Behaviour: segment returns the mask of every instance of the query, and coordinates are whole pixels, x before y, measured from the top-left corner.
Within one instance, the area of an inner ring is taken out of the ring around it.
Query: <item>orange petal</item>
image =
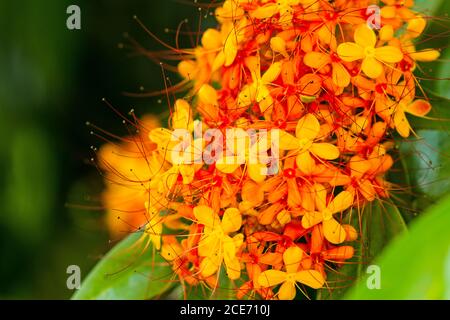
[[[322,53],[313,51],[306,53],[306,54],[304,58],[304,64],[308,66],[315,69],[320,69],[331,62],[331,59],[329,55]]]
[[[425,100],[419,99],[420,100],[416,100],[412,103],[407,106],[405,111],[416,116],[421,117],[422,117],[428,114],[432,108],[430,103],[429,102]]]

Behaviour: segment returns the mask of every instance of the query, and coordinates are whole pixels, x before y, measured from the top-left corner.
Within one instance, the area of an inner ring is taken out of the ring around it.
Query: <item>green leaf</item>
[[[411,183],[417,193],[424,195],[425,197],[420,197],[422,208],[426,206],[426,201],[432,202],[441,197],[450,191],[450,137],[448,132],[433,130],[419,130],[418,134],[420,138],[412,138],[402,144],[400,150],[401,156],[408,164],[408,173],[410,177]]]
[[[72,299],[87,299],[110,300],[122,299],[126,300],[133,299],[149,299],[156,298],[171,288],[173,283],[173,272],[170,266],[158,253],[154,253],[151,246],[145,248],[145,242],[140,240],[143,233],[134,233],[123,240],[108,253],[93,269],[82,284],[80,289],[75,293]]]
[[[354,212],[347,222],[351,224],[360,231],[361,237],[358,241],[350,244],[355,247],[355,254],[353,258],[334,272],[329,272],[327,283],[328,287],[318,291],[318,299],[338,299],[342,297],[356,280],[365,274],[367,265],[373,260],[392,239],[406,230],[406,225],[398,209],[395,205],[379,200],[366,205],[362,211],[360,216]]]
[[[412,222],[408,233],[404,234],[398,239],[391,243],[375,261],[381,272],[381,289],[369,289],[366,284],[370,275],[366,275],[344,298],[349,299],[450,299],[450,239],[449,235],[450,225],[450,196],[445,199]]]

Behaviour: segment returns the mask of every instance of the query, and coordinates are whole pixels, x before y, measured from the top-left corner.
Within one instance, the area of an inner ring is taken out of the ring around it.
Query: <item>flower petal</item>
[[[325,280],[321,273],[315,270],[304,270],[298,272],[295,277],[296,281],[308,286],[314,289],[318,289],[324,286]]]
[[[283,254],[283,259],[287,273],[289,274],[297,272],[301,261],[302,260],[303,252],[298,246],[290,246]]]
[[[267,270],[260,274],[259,278],[258,279],[258,283],[263,287],[269,287],[277,285],[285,281],[287,277],[287,273],[282,271],[276,270]]]
[[[325,238],[330,242],[334,244],[339,244],[345,241],[346,237],[346,233],[344,228],[333,218],[331,218],[331,219],[323,221],[323,230]]]
[[[375,47],[376,41],[377,41],[376,36],[373,30],[366,24],[362,24],[357,27],[355,31],[354,36],[355,43],[362,47],[362,48],[371,47],[371,48]]]
[[[276,62],[272,64],[263,75],[261,79],[264,83],[270,83],[276,80],[280,74],[281,72],[282,67],[282,63],[280,62]]]
[[[295,283],[286,281],[281,285],[279,290],[278,292],[278,296],[280,300],[292,300],[294,299],[296,294],[296,290]]]
[[[339,149],[334,145],[330,143],[313,143],[310,149],[311,152],[318,157],[322,159],[331,160],[333,160],[339,157]]]
[[[316,117],[312,114],[307,114],[298,121],[296,128],[296,137],[300,139],[305,139],[314,140],[317,136],[320,130],[320,124]]]
[[[402,137],[406,138],[409,136],[410,132],[410,126],[405,114],[404,111],[399,108],[398,107],[396,111],[394,114],[394,124],[397,131]]]
[[[383,70],[383,65],[378,61],[374,58],[370,57],[366,57],[363,61],[361,67],[362,71],[370,78],[374,79],[378,77],[382,74]]]
[[[278,148],[281,150],[292,150],[299,149],[300,147],[299,139],[290,134],[285,131],[281,130],[279,130],[279,135]],[[276,141],[272,141],[272,143],[276,144]]]
[[[365,58],[364,57],[364,51],[362,47],[355,43],[351,42],[346,42],[341,44],[340,44],[337,49],[338,56],[343,60],[347,62],[351,62]]]
[[[327,207],[331,212],[333,214],[344,211],[345,210],[350,207],[353,203],[353,194],[347,191],[342,191],[331,201]]]
[[[392,46],[383,46],[385,47],[380,47],[375,49],[375,58],[381,61],[388,63],[395,63],[400,62],[403,58],[403,54],[400,50],[399,48]]]
[[[315,166],[315,161],[311,156],[311,154],[307,151],[302,151],[297,155],[296,159],[296,163],[298,167],[303,173],[308,174],[309,174],[313,173]]]
[[[351,78],[346,68],[340,63],[332,63],[332,79],[334,83],[335,84],[340,87],[347,87],[350,83]]]
[[[425,100],[419,99],[420,100],[416,100],[412,103],[407,106],[405,111],[409,113],[418,117],[422,117],[428,114],[432,108],[430,103],[429,102]]]
[[[315,69],[320,69],[331,62],[331,59],[329,55],[319,52],[312,51],[305,54],[304,59],[304,64],[308,66]]]
[[[225,233],[229,233],[238,231],[241,227],[242,223],[242,217],[240,211],[236,208],[229,208],[225,210],[225,211],[222,218],[222,222],[221,224],[222,228]]]
[[[307,229],[312,227],[323,221],[323,214],[320,212],[315,211],[313,212],[306,212],[302,218],[302,224],[303,228]]]
[[[201,206],[196,206],[193,210],[194,215],[200,224],[202,224],[206,226],[206,227],[213,228],[220,226],[220,219],[218,215],[209,207],[204,205],[199,205]]]

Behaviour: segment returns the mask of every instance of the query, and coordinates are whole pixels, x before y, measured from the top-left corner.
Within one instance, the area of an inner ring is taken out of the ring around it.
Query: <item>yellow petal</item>
[[[263,287],[269,287],[277,285],[285,281],[287,277],[287,273],[282,271],[276,270],[267,270],[260,274],[258,281],[259,285]]]
[[[220,242],[221,241],[215,234],[210,232],[205,232],[202,236],[199,242],[198,248],[198,252],[199,256],[204,257],[210,256],[214,254],[219,250],[221,245]]]
[[[240,165],[238,157],[232,156],[227,156],[220,158],[216,163],[216,169],[220,171],[221,172],[229,174],[229,173],[233,173]]]
[[[320,272],[319,272],[315,270],[304,270],[297,273],[296,272],[295,280],[314,289],[318,289],[322,287],[324,284],[325,280]]]
[[[222,218],[222,222],[221,224],[222,228],[225,233],[229,233],[238,231],[241,227],[242,223],[242,217],[240,211],[236,208],[229,208],[225,210],[225,211]]]
[[[234,29],[233,30],[229,35],[226,40],[224,46],[224,50],[223,50],[225,58],[224,65],[226,67],[232,65],[237,55],[238,51],[237,45],[236,42],[236,37]]]
[[[355,43],[361,46],[362,48],[371,47],[371,48],[375,47],[376,42],[377,40],[374,31],[365,23],[358,26],[355,31],[354,36]]]
[[[303,139],[314,140],[317,136],[320,130],[320,124],[316,117],[312,114],[307,114],[298,121],[296,128],[296,137],[300,139]]]
[[[331,201],[327,207],[331,212],[332,214],[344,211],[345,210],[350,207],[353,203],[353,194],[347,191],[342,191]]]
[[[382,74],[383,70],[383,67],[381,63],[374,58],[372,57],[365,57],[363,61],[361,67],[362,71],[370,78],[374,79],[378,77]]]
[[[418,17],[409,20],[407,26],[407,30],[408,32],[413,38],[417,37],[422,33],[426,26],[426,20],[420,16],[416,16]]]
[[[335,145],[328,143],[313,143],[310,149],[311,152],[318,157],[324,159],[329,160],[333,160],[339,157],[339,150]]]
[[[325,238],[330,242],[334,244],[339,244],[345,241],[346,237],[346,233],[344,228],[333,218],[331,218],[331,219],[323,221],[323,230]]]
[[[375,58],[381,61],[388,63],[396,63],[402,60],[403,58],[403,54],[400,50],[399,48],[392,46],[383,46],[385,47],[376,48],[375,51]]]
[[[338,54],[341,59],[347,62],[351,62],[365,58],[364,57],[364,51],[362,47],[355,43],[351,42],[347,42],[339,45],[337,49]]]
[[[313,188],[314,190],[315,205],[317,210],[319,211],[323,211],[326,207],[326,203],[327,199],[326,200],[327,195],[327,191],[325,187],[322,185],[318,183],[316,183]]]
[[[424,50],[418,51],[411,53],[409,53],[409,55],[413,60],[426,62],[430,62],[435,60],[439,58],[440,54],[440,52],[436,50],[428,49]]]
[[[258,8],[257,9],[252,11],[251,14],[252,17],[258,19],[266,19],[271,17],[277,13],[279,12],[279,8],[277,4],[266,4],[268,5],[256,7]]]
[[[380,29],[379,34],[379,36],[380,40],[384,41],[388,41],[392,39],[394,35],[393,25],[385,25]]]
[[[283,262],[284,260],[286,270],[288,274],[295,273],[296,273],[298,269],[303,255],[303,251],[298,247],[296,246],[292,246],[287,249],[283,254]]]
[[[399,108],[398,108],[394,114],[394,124],[397,131],[402,137],[406,138],[409,136],[410,132],[410,126],[408,121],[405,115],[404,111]]]
[[[319,52],[312,51],[305,54],[304,61],[305,65],[315,69],[320,69],[331,62],[331,59],[329,55]]]
[[[300,144],[299,139],[290,134],[285,131],[281,130],[279,130],[279,135],[278,148],[281,150],[292,150],[299,149],[301,145]],[[276,140],[271,142],[276,144]]]
[[[350,83],[351,78],[346,68],[340,63],[332,63],[332,79],[335,84],[340,87],[347,87]]]
[[[195,169],[193,165],[180,165],[179,168],[180,174],[182,175],[183,179],[183,184],[189,184],[193,181],[195,173]]]
[[[235,244],[233,239],[228,236],[225,236],[223,242],[223,250],[224,260],[227,272],[227,276],[231,279],[234,280],[239,278],[240,276],[240,265],[239,261],[236,256],[236,249]]]
[[[205,85],[202,85],[198,92],[198,97],[200,102],[208,104],[217,105],[218,105],[218,98],[217,91],[211,86],[207,84],[203,84]]]
[[[320,212],[315,211],[313,212],[306,212],[302,218],[302,224],[303,228],[307,229],[312,227],[323,221],[323,214]]]
[[[280,62],[274,62],[276,63],[272,63],[272,64],[263,75],[261,79],[264,83],[270,83],[276,80],[280,74],[281,72],[282,67],[282,63]]]
[[[196,206],[193,210],[194,215],[200,224],[202,224],[210,228],[214,228],[220,226],[220,219],[218,215],[209,207],[204,205],[199,205],[201,206]]]
[[[200,267],[201,273],[203,277],[207,277],[211,276],[217,272],[220,266],[222,261],[222,257],[220,257],[219,252],[217,252],[213,254],[213,255],[205,257],[202,261],[200,265]]]
[[[205,49],[210,50],[218,48],[222,45],[220,32],[219,31],[215,29],[209,28],[203,34],[201,40],[202,45]]]
[[[281,300],[292,300],[295,298],[296,292],[295,282],[286,281],[281,285],[279,290],[278,293],[278,298]]]
[[[261,163],[257,163],[255,164],[248,164],[247,168],[248,170],[249,177],[254,181],[258,183],[260,183],[264,181],[266,177],[267,168],[265,164]]]
[[[302,151],[297,155],[296,159],[296,163],[298,167],[303,173],[308,174],[312,174],[314,171],[315,165],[315,161],[311,156],[311,154],[307,151]]]

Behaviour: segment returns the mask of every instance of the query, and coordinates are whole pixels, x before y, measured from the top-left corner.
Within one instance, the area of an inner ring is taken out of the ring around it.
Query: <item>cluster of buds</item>
[[[432,108],[426,99],[416,99],[416,79],[413,73],[418,62],[434,61],[440,53],[431,49],[416,51],[413,42],[424,31],[426,20],[412,9],[413,1],[381,0],[379,29],[370,28],[368,8],[374,0],[226,0],[214,10],[219,28],[205,30],[198,48],[186,51],[178,66],[179,73],[192,87],[189,97],[175,101],[167,129],[162,128],[152,119],[140,122],[140,133],[120,145],[105,145],[100,152],[101,163],[108,176],[104,200],[113,217],[121,216],[120,228],[125,231],[129,225],[144,230],[142,240],[149,243],[166,259],[181,282],[189,286],[205,284],[213,289],[220,284],[218,278],[222,269],[236,284],[236,297],[257,296],[266,299],[293,299],[304,286],[317,289],[326,285],[327,271],[349,260],[355,253],[352,244],[360,234],[349,222],[348,215],[371,202],[389,197],[390,184],[384,178],[394,162],[390,154],[393,144],[388,135],[407,138],[413,131],[408,121],[409,116],[424,117]],[[111,224],[117,229],[117,220],[110,219]]]

